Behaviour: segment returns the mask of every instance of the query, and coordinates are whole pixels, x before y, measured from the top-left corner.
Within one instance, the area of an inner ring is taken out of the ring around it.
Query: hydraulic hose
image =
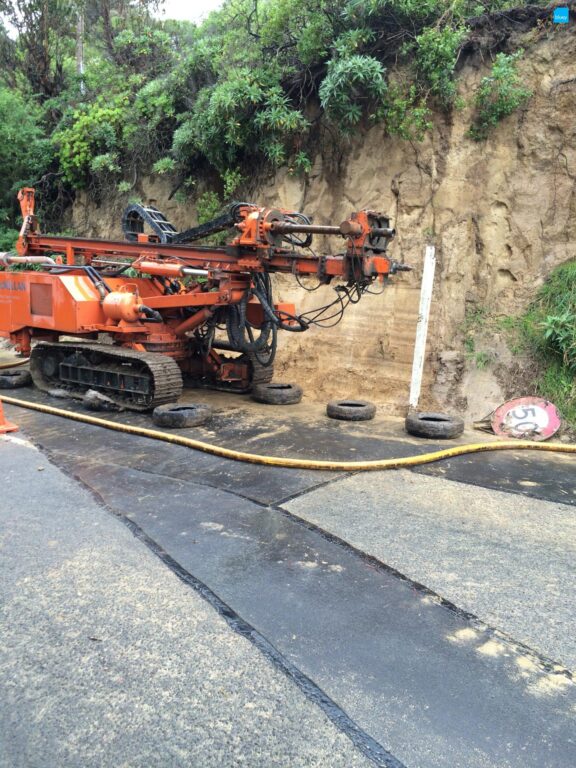
[[[224,458],[254,464],[296,469],[342,471],[353,472],[408,468],[468,454],[504,450],[527,450],[576,454],[576,445],[556,443],[541,443],[517,440],[498,441],[461,445],[416,456],[364,461],[345,461],[286,458],[253,454],[235,450],[178,435],[117,422],[3,395],[1,399],[5,403],[68,419],[138,436],[145,437],[197,450]]]
[[[141,313],[144,314],[147,319],[154,322],[160,323],[162,322],[162,318],[161,314],[157,311],[145,305],[140,305],[138,308]]]

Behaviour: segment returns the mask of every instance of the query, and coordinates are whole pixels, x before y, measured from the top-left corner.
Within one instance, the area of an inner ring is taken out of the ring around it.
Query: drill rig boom
[[[65,387],[73,396],[94,387],[129,408],[143,410],[178,398],[182,385],[182,374],[199,383],[233,391],[249,391],[253,384],[271,380],[278,331],[299,332],[341,316],[347,304],[358,300],[374,282],[407,267],[391,262],[385,252],[394,232],[386,216],[372,211],[358,211],[340,225],[316,225],[301,213],[241,203],[233,205],[227,214],[212,222],[179,234],[156,209],[141,209],[153,224],[153,234],[145,234],[137,205],[128,209],[123,222],[129,224],[126,241],[42,236],[34,212],[34,189],[27,188],[18,193],[24,222],[17,245],[17,256],[5,255],[0,280],[0,335],[10,338],[22,354],[31,354],[31,373],[39,388]],[[339,280],[334,301],[316,310],[298,315],[293,305],[273,303],[271,274],[290,273],[297,279],[315,277],[321,284]],[[232,223],[237,233],[228,245],[219,247],[187,243]],[[314,235],[340,237],[345,247],[336,255],[318,256],[310,247]],[[60,342],[61,335],[79,337],[79,342]],[[97,341],[105,333],[115,346]]]

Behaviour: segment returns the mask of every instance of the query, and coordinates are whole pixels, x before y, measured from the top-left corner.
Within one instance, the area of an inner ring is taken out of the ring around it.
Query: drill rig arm
[[[20,257],[37,257],[61,254],[68,265],[91,264],[93,260],[130,259],[135,270],[152,263],[179,264],[184,268],[214,272],[243,273],[247,271],[288,272],[295,274],[357,279],[357,261],[362,260],[364,277],[386,276],[398,268],[384,256],[389,242],[395,234],[387,218],[373,211],[359,211],[339,225],[314,225],[307,217],[294,212],[263,208],[248,204],[234,204],[223,218],[227,224],[234,222],[239,233],[227,247],[191,246],[178,244],[194,232],[198,238],[214,232],[212,222],[201,236],[202,226],[174,236],[172,243],[159,243],[156,235],[148,236],[141,233],[131,236],[130,241],[121,241],[43,236],[38,232],[37,220],[34,214],[34,190],[26,188],[19,193],[24,223],[16,246]],[[298,246],[291,240],[291,248],[286,248],[285,239],[294,234],[337,236],[345,240],[346,251],[338,256],[319,256],[307,250],[310,242]],[[166,274],[174,273],[173,267],[167,267]],[[351,260],[356,261],[356,269],[351,268]]]
[[[258,381],[271,380],[278,330],[297,331],[339,320],[348,304],[357,302],[373,283],[407,267],[390,260],[385,252],[394,232],[387,217],[370,209],[356,212],[337,225],[316,225],[302,213],[239,203],[220,221],[179,234],[157,210],[153,220],[161,222],[162,235],[133,231],[128,241],[46,236],[40,233],[34,210],[34,189],[28,188],[20,192],[23,223],[13,263],[35,265],[35,271],[20,270],[9,279],[0,279],[0,335],[8,336],[23,354],[29,354],[33,339],[45,342],[33,348],[31,368],[35,382],[43,389],[62,384],[74,392],[90,386],[107,393],[129,408],[146,409],[176,394],[180,372],[198,381],[237,391],[247,391]],[[317,278],[321,285],[339,280],[334,301],[298,316],[293,305],[274,303],[270,275],[276,273]],[[206,235],[233,220],[236,235],[227,246],[218,247],[176,242]],[[342,245],[337,255],[319,255],[309,247],[315,235],[337,237]],[[110,336],[114,345],[99,353],[100,344],[59,343],[60,334],[95,340],[101,332]],[[228,357],[219,350],[232,351],[238,356]]]

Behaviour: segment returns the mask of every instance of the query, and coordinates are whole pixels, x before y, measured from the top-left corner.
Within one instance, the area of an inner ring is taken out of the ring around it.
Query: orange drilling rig
[[[80,397],[89,389],[100,391],[125,408],[142,411],[179,399],[185,378],[193,384],[243,393],[272,378],[278,331],[303,332],[313,325],[332,325],[341,318],[347,305],[370,293],[392,273],[409,268],[386,257],[387,244],[395,234],[387,217],[373,211],[361,210],[337,226],[316,225],[302,213],[236,202],[219,218],[179,234],[156,208],[132,205],[123,213],[124,242],[41,235],[34,211],[34,188],[23,188],[18,195],[24,220],[17,244],[17,255],[0,254],[0,335],[10,339],[20,354],[30,356],[30,369],[34,383],[42,390],[60,388]],[[298,315],[293,305],[274,303],[271,274],[291,273],[297,281],[315,276],[318,285],[338,281],[332,303]],[[344,242],[341,254],[317,255],[311,248],[313,234],[338,236]],[[237,231],[228,246],[197,246],[196,241],[231,227]],[[76,340],[59,341],[62,335]]]

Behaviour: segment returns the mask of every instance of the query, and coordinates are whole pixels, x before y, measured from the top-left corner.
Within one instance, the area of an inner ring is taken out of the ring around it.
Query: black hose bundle
[[[279,313],[274,310],[273,306],[272,287],[269,273],[253,273],[254,284],[253,293],[258,299],[269,322],[278,329],[293,332],[302,332],[308,329],[309,324],[300,318],[286,313],[281,313],[284,317],[297,324],[294,325],[284,322],[280,319]]]
[[[276,353],[278,329],[290,332],[304,332],[312,325],[323,327],[330,327],[340,322],[347,306],[358,302],[364,293],[371,293],[369,287],[373,282],[370,278],[362,282],[354,281],[346,286],[340,285],[335,288],[337,296],[334,300],[326,305],[297,316],[284,312],[280,312],[274,309],[271,279],[269,273],[252,272],[252,288],[245,292],[242,300],[237,304],[227,307],[226,328],[230,344],[239,352],[253,355],[262,366],[271,366]],[[255,296],[261,305],[264,316],[264,322],[256,328],[247,318],[247,307],[251,296]],[[255,335],[257,329],[259,334]]]
[[[240,352],[251,355],[264,367],[272,365],[276,354],[277,346],[277,325],[268,317],[258,329],[247,319],[247,307],[251,292],[247,290],[241,302],[227,308],[226,321],[226,328],[229,341],[232,346]],[[258,336],[254,333],[259,330]]]

